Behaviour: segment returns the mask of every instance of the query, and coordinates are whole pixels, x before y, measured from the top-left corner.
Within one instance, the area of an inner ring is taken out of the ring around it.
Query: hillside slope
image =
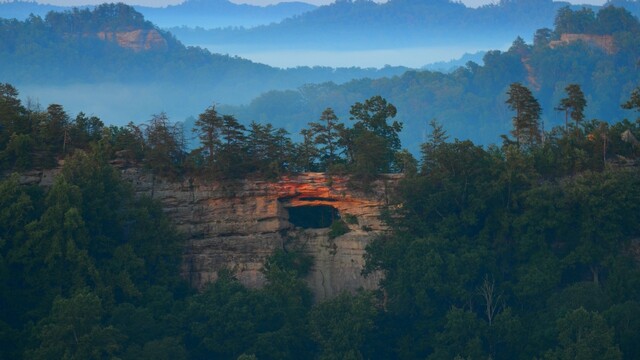
[[[264,119],[280,126],[287,125],[291,132],[298,130],[311,119],[317,119],[326,107],[332,107],[338,116],[346,122],[349,117],[349,104],[374,95],[381,95],[398,107],[398,119],[404,121],[403,141],[411,150],[417,152],[420,144],[425,140],[428,122],[434,118],[441,122],[453,137],[471,139],[475,142],[486,144],[498,142],[500,134],[507,134],[511,126],[512,115],[505,103],[510,83],[520,82],[531,88],[542,105],[545,130],[564,123],[565,114],[555,110],[561,98],[566,96],[564,88],[569,84],[576,83],[581,86],[587,98],[586,117],[609,121],[619,120],[630,115],[619,107],[640,81],[637,66],[640,49],[640,25],[638,19],[622,8],[608,7],[600,10],[597,14],[588,9],[575,11],[565,7],[555,20],[559,26],[554,30],[542,29],[534,33],[534,44],[527,44],[519,37],[506,52],[489,51],[484,56],[482,65],[472,62],[448,74],[426,71],[410,71],[400,76],[390,78],[355,80],[342,85],[330,84],[303,86],[295,92],[270,92],[262,95],[247,106],[223,108],[225,112],[235,113],[241,119]],[[609,39],[613,48],[603,46],[587,39]],[[586,28],[580,25],[585,18],[589,24]],[[303,104],[294,108],[290,104]]]
[[[136,119],[118,117],[128,114],[123,109],[134,107],[136,116],[146,116],[163,110],[184,118],[215,102],[238,104],[245,102],[268,90],[297,88],[301,84],[331,81],[341,83],[356,78],[389,76],[405,72],[405,68],[364,69],[352,68],[337,69],[304,67],[285,70],[271,67],[228,55],[213,54],[200,48],[185,46],[169,33],[158,28],[131,7],[123,4],[103,4],[93,10],[79,9],[63,12],[51,12],[44,18],[32,17],[24,21],[14,20],[0,20],[0,70],[0,79],[20,86],[25,95],[48,102],[65,102],[72,109],[92,108],[112,113],[97,113],[107,121],[123,123]]]

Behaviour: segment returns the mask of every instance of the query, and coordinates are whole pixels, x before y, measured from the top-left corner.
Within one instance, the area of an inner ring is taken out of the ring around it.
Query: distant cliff
[[[560,40],[552,41],[548,44],[551,48],[555,48],[559,46],[567,45],[573,43],[577,41],[581,41],[589,45],[599,48],[608,54],[615,54],[617,51],[614,41],[613,35],[605,35],[581,34],[563,33],[565,34],[561,34]]]
[[[164,51],[168,50],[168,41],[155,29],[135,29],[137,30],[116,32],[114,31],[102,31],[97,33],[96,36],[100,39],[106,41],[113,42],[119,45],[120,47],[130,49],[136,52],[145,51]]]

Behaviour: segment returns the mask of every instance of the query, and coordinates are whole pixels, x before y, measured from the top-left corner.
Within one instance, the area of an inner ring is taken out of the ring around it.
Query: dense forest
[[[304,129],[304,142],[292,143],[285,130],[254,122],[248,129],[212,106],[202,112],[193,126],[201,145],[188,153],[181,144],[182,129],[160,113],[146,124],[105,127],[99,119],[79,113],[74,119],[58,103],[38,111],[23,106],[13,85],[0,85],[0,156],[3,175],[0,184],[0,348],[1,358],[242,359],[482,358],[503,359],[635,359],[639,357],[638,336],[640,332],[640,167],[640,121],[602,122],[584,117],[589,104],[578,84],[567,86],[559,105],[566,114],[567,123],[546,131],[541,128],[540,104],[528,87],[512,82],[505,94],[504,110],[512,115],[512,127],[500,144],[482,147],[468,140],[450,140],[444,125],[432,120],[428,139],[421,147],[420,162],[401,149],[396,107],[379,95],[351,105],[351,126],[341,123],[329,107]],[[352,185],[363,187],[380,172],[396,171],[406,174],[393,201],[403,206],[389,208],[385,218],[391,230],[368,246],[365,272],[380,270],[386,275],[378,291],[347,293],[315,305],[303,278],[314,260],[295,252],[276,252],[263,268],[269,283],[261,289],[245,289],[229,271],[198,293],[179,277],[182,238],[154,200],[137,196],[109,162],[123,159],[163,177],[200,176],[221,182],[250,177],[273,179],[286,172],[322,170],[353,177]],[[50,187],[21,183],[20,172],[56,166],[64,159],[62,170]],[[640,88],[636,88],[621,105],[631,116],[640,110]]]
[[[484,55],[483,64],[470,62],[448,74],[429,71],[409,71],[399,76],[377,79],[357,79],[344,84],[329,83],[304,85],[297,90],[268,91],[244,106],[222,106],[222,111],[235,114],[242,122],[256,119],[284,126],[291,132],[298,132],[308,120],[327,107],[332,107],[339,118],[348,118],[349,105],[364,98],[380,94],[399,108],[398,118],[404,121],[405,127],[401,137],[406,147],[415,153],[426,139],[428,122],[434,118],[443,123],[452,136],[486,145],[497,142],[499,134],[507,132],[510,126],[510,116],[504,109],[505,94],[510,84],[517,81],[528,85],[542,104],[544,127],[549,129],[564,122],[564,112],[556,110],[559,101],[564,95],[564,88],[571,83],[579,83],[590,104],[585,113],[588,119],[619,119],[625,116],[621,108],[610,104],[620,104],[640,81],[638,66],[640,47],[640,26],[637,18],[623,8],[609,6],[595,12],[587,8],[576,10],[566,7],[557,12],[554,29],[543,28],[535,32],[532,44],[528,44],[521,38],[516,38],[507,51],[491,50]],[[562,34],[610,35],[614,46],[611,51],[585,40],[564,43],[560,41]]]

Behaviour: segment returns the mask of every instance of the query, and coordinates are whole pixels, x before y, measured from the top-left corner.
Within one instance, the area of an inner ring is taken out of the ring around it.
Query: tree
[[[634,111],[640,112],[640,86],[633,90],[630,96],[629,100],[621,105],[623,109],[632,110],[636,110]]]
[[[530,90],[520,83],[512,83],[507,93],[509,97],[506,101],[510,109],[517,113],[512,119],[513,125],[512,135],[514,135],[518,146],[523,146],[530,147],[535,145],[541,141],[541,136],[539,127],[539,123],[542,110],[538,102],[533,96]]]
[[[309,122],[310,130],[314,137],[314,144],[319,145],[320,161],[320,165],[323,170],[331,169],[332,165],[339,160],[339,151],[342,145],[342,142],[340,136],[344,131],[344,124],[338,122],[339,120],[332,108],[326,108],[323,112],[320,118],[320,122]]]
[[[146,148],[144,133],[141,127],[131,122],[129,122],[126,126],[120,127],[113,126],[109,127],[107,136],[109,143],[106,147],[111,147],[112,151],[128,161],[137,162],[143,159]]]
[[[71,140],[69,135],[70,119],[62,106],[58,104],[49,105],[40,125],[39,138],[42,142],[41,146],[44,146],[47,154],[50,157],[49,162],[55,156],[65,152],[67,147]]]
[[[311,312],[309,322],[312,337],[321,347],[320,359],[344,359],[355,360],[364,358],[363,353],[363,346],[369,333],[373,330],[376,311],[371,294],[366,292],[360,292],[354,295],[343,293],[332,299],[317,305]]]
[[[399,133],[403,127],[402,123],[394,120],[390,125],[388,121],[396,117],[397,113],[396,107],[392,104],[388,103],[385,99],[380,96],[375,96],[362,103],[358,102],[351,107],[350,114],[350,119],[356,121],[354,125],[355,131],[363,130],[367,130],[382,138],[390,151],[398,151],[401,147],[401,143],[399,137]]]
[[[438,148],[445,143],[448,138],[447,132],[443,129],[443,125],[435,119],[433,119],[428,123],[432,130],[428,136],[428,141],[421,145],[422,160],[422,173],[427,174],[435,165],[435,153]]]
[[[356,179],[365,183],[371,181],[378,174],[391,171],[395,166],[396,153],[401,147],[399,133],[402,129],[402,123],[395,121],[388,123],[389,120],[395,118],[398,109],[380,96],[374,96],[363,103],[357,102],[350,110],[351,120],[356,121],[353,128],[345,132],[345,139],[348,152],[351,157],[351,171]]]
[[[557,109],[561,111],[565,111],[565,129],[567,126],[567,120],[569,116],[574,120],[577,126],[584,118],[584,109],[587,104],[584,94],[578,84],[569,84],[565,89],[567,97],[560,100],[560,104],[558,105]]]
[[[534,48],[538,49],[542,49],[546,48],[551,40],[553,35],[553,31],[551,29],[547,28],[542,28],[540,29],[539,29],[535,32],[533,42]]]
[[[25,134],[31,131],[30,127],[23,115],[25,114],[26,110],[22,105],[18,97],[19,94],[16,88],[9,84],[4,83],[0,83],[0,150],[4,147],[13,133],[20,134]]]
[[[115,329],[111,327],[105,327],[100,324],[103,311],[100,299],[94,293],[84,290],[76,293],[69,298],[58,297],[54,300],[50,315],[42,320],[37,328],[40,341],[39,347],[28,354],[30,358],[39,359],[63,358],[67,359],[98,358],[113,357],[120,349],[119,342],[123,340],[123,336]]]
[[[595,312],[590,312],[581,307],[577,309],[569,312],[557,322],[558,332],[558,338],[559,346],[554,350],[549,352],[545,355],[545,359],[554,360],[584,359],[586,360],[590,359],[617,360],[622,359],[622,354],[617,345],[614,344],[614,333],[612,329],[607,326],[606,322],[601,315]]]
[[[154,174],[168,176],[175,176],[179,171],[179,167],[184,156],[184,149],[178,136],[182,132],[177,130],[176,125],[171,123],[166,114],[163,112],[159,114],[153,115],[146,127],[144,132],[146,143],[145,155],[146,165],[152,170]]]
[[[307,171],[318,171],[321,169],[317,161],[320,156],[319,152],[315,145],[314,133],[309,129],[303,129],[300,133],[303,139],[300,143],[296,144],[294,151],[295,154],[293,158],[294,160],[292,171]]]
[[[222,126],[220,130],[221,143],[218,158],[218,163],[216,169],[218,175],[222,178],[236,178],[242,176],[247,172],[246,140],[246,128],[236,120],[234,116],[230,115],[223,115],[222,120]]]
[[[98,118],[94,116],[88,117],[81,111],[70,124],[69,135],[71,145],[75,148],[79,148],[88,149],[90,143],[98,141],[102,134],[102,130],[104,126],[103,122]]]
[[[214,163],[215,155],[220,145],[220,132],[222,125],[222,118],[218,113],[213,105],[200,114],[194,125],[196,126],[191,130],[198,135],[201,145],[199,150],[204,156],[208,168],[212,170]]]
[[[293,145],[286,130],[281,128],[277,129],[270,124],[262,125],[252,121],[250,126],[249,133],[247,140],[247,149],[248,161],[252,171],[256,172],[267,178],[275,178],[282,174],[288,167],[291,160],[293,149]]]

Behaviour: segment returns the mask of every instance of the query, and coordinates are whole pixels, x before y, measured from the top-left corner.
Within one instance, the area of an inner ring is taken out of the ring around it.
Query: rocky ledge
[[[187,237],[182,273],[195,287],[201,287],[217,278],[218,270],[231,269],[240,281],[248,287],[261,287],[266,280],[261,270],[267,258],[277,249],[302,251],[314,257],[314,265],[307,280],[318,301],[333,296],[342,291],[353,291],[359,288],[372,289],[377,286],[381,274],[362,276],[365,248],[371,240],[386,229],[380,218],[381,209],[388,204],[390,190],[399,179],[399,175],[388,175],[377,181],[365,192],[350,190],[345,177],[329,177],[322,173],[308,173],[286,177],[274,182],[245,180],[233,182],[210,182],[194,179],[176,183],[156,178],[135,168],[123,169],[124,175],[133,183],[137,192],[158,199],[178,227]],[[349,232],[333,238],[329,236],[331,222],[339,218],[349,226]]]

